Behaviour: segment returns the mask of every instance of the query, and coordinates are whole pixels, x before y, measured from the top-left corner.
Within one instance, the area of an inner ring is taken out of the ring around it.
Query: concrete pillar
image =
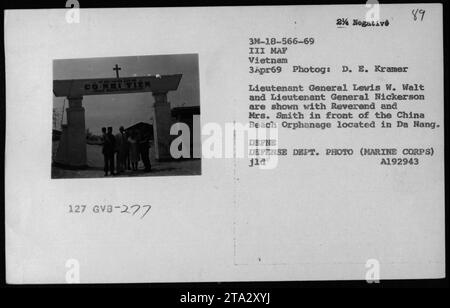
[[[82,106],[82,97],[68,97],[69,102],[69,106],[66,110],[67,116],[67,125],[63,127],[63,130],[56,157],[55,162],[71,168],[82,168],[87,167],[86,131],[85,126],[85,110]]]
[[[170,128],[172,124],[170,103],[167,100],[167,92],[163,93],[152,93],[155,100],[154,105],[154,121],[153,125],[155,149],[155,155],[157,160],[161,161],[173,159],[170,153],[170,144],[172,139],[170,133]]]
[[[55,163],[66,166],[68,165],[68,159],[67,146],[68,140],[67,131],[67,124],[63,124],[61,128],[62,131],[61,134],[55,158]]]

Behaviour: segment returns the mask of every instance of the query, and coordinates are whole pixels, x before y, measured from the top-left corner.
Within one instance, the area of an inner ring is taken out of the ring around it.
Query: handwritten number
[[[412,12],[413,17],[414,21],[418,21],[420,17],[420,21],[423,21],[425,13],[425,10],[421,9],[413,9]]]
[[[151,205],[144,205],[141,207],[147,207],[147,208],[146,212],[142,215],[141,219],[145,217],[145,216],[151,208]]]
[[[138,210],[139,212],[140,206],[141,205],[132,205],[131,208],[132,209],[136,207],[137,209],[132,213],[133,217],[137,212]]]

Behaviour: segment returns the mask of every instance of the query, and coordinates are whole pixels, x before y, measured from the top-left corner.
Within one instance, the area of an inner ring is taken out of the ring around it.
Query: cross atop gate
[[[118,79],[119,77],[119,70],[121,70],[121,69],[118,65],[117,63],[113,69],[115,72],[116,70],[116,75]]]

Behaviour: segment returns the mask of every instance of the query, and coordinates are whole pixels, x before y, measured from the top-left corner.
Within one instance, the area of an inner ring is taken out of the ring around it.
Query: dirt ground
[[[139,162],[138,171],[127,170],[123,173],[113,177],[157,176],[195,175],[201,175],[201,159],[187,160],[177,160],[166,162],[158,162],[155,158],[152,145],[150,153],[150,158],[152,169],[150,172],[145,172],[142,161]],[[52,166],[52,178],[104,178],[104,173],[103,169],[104,159],[102,153],[102,147],[98,145],[87,145],[87,154],[88,168],[83,170],[69,170],[54,166]],[[53,154],[55,154],[59,142],[53,142]]]

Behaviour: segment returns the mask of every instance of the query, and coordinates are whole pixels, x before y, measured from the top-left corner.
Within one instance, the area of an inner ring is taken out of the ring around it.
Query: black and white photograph
[[[200,105],[198,63],[198,54],[185,54],[183,55],[162,55],[53,60],[54,79],[53,83],[52,178],[91,178],[111,176],[150,176],[201,175],[201,157],[194,157],[195,150],[201,146],[199,137],[200,113]],[[189,129],[181,132],[187,135],[181,137],[185,142],[179,142],[176,147],[186,147],[190,154],[180,157],[171,154],[171,142],[179,136],[178,130],[171,134],[172,127],[180,123],[186,124]]]

